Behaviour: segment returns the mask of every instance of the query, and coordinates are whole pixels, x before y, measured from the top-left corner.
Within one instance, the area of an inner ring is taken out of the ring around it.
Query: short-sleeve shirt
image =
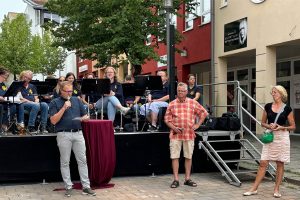
[[[281,125],[279,126],[286,125],[288,117],[288,115],[292,112],[292,108],[291,107],[286,105],[283,112],[279,115],[279,117],[277,121],[277,124]],[[265,110],[267,114],[267,120],[269,124],[272,123],[274,123],[277,113],[273,112],[272,107],[272,103],[267,103],[265,106]]]
[[[5,94],[7,90],[7,86],[2,82],[1,84],[0,82],[0,96],[4,96],[4,94]]]
[[[194,99],[196,95],[197,92],[201,94],[200,87],[195,85],[194,86],[193,88],[188,87],[188,92],[187,97],[192,98],[190,99]],[[200,102],[200,98],[196,101]]]
[[[27,88],[24,86],[21,87],[20,91],[22,95],[22,97],[26,99],[34,102],[35,100],[35,96],[37,95],[37,91],[36,86],[30,83],[29,83]]]
[[[86,111],[81,100],[76,97],[71,97],[70,99],[72,106],[66,110],[65,111],[62,117],[58,123],[55,126],[57,132],[69,129],[81,129],[81,122],[78,118],[82,117],[82,116],[86,115]],[[64,104],[67,100],[61,97],[60,97],[53,99],[50,103],[49,108],[49,112],[50,116],[52,116],[56,114],[62,108]]]
[[[196,137],[195,133],[193,129],[193,125],[195,124],[195,120],[196,116],[207,115],[207,111],[196,101],[192,99],[188,98],[187,98],[182,102],[181,102],[177,99],[173,100],[169,105],[165,114],[165,121],[172,123],[174,126],[178,127],[183,128],[183,130],[182,134],[177,134],[173,135],[171,139],[182,140],[192,140]],[[171,133],[173,133],[173,131],[171,128]]]
[[[167,81],[164,85],[163,83],[163,89],[161,90],[153,90],[151,91],[151,95],[153,100],[162,98],[163,97],[169,94],[169,84]]]

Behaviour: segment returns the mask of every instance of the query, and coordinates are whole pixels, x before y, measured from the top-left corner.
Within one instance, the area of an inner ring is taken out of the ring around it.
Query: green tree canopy
[[[99,65],[101,66],[110,64],[111,58],[121,54],[125,54],[130,62],[134,64],[143,64],[148,59],[153,59],[158,60],[159,58],[153,47],[158,47],[158,42],[165,42],[165,15],[160,14],[164,10],[163,5],[163,0],[71,0],[49,0],[46,6],[50,11],[64,17],[64,21],[61,25],[53,24],[49,26],[57,39],[57,44],[62,46],[70,50],[76,50],[81,57],[99,61]],[[180,8],[181,3],[191,3],[192,0],[174,0],[174,8],[170,11],[173,13]],[[150,34],[154,37],[154,44],[147,46],[145,43],[146,36]],[[177,33],[177,42],[182,38]],[[193,7],[187,6],[188,10]]]
[[[28,63],[30,52],[31,33],[30,32],[30,23],[27,22],[25,15],[19,15],[13,20],[9,20],[6,16],[0,26],[2,30],[0,34],[0,65],[4,66],[8,69],[14,74],[18,74],[23,70],[28,69]]]
[[[36,73],[41,73],[44,75],[50,75],[54,74],[56,70],[62,70],[64,67],[64,63],[66,56],[66,51],[62,48],[53,46],[54,40],[53,36],[48,32],[44,32],[43,36],[41,37],[37,35],[33,36],[31,35],[30,28],[31,23],[27,23],[25,15],[20,14],[14,20],[10,20],[6,17],[1,24],[0,41],[0,65],[4,66],[11,72],[15,75],[19,73],[24,70],[30,70]]]

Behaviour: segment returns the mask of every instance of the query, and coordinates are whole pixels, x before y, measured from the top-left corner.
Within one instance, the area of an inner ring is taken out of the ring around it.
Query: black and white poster
[[[246,47],[247,47],[247,39],[248,29],[247,18],[243,18],[243,19],[238,20],[224,25],[224,52],[225,52]]]

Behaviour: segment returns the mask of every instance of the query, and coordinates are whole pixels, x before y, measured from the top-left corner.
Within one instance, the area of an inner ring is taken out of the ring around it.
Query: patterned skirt
[[[273,142],[268,144],[264,144],[262,150],[261,160],[278,161],[285,162],[283,163],[290,162],[290,143],[289,132],[287,131],[274,131],[274,140]]]

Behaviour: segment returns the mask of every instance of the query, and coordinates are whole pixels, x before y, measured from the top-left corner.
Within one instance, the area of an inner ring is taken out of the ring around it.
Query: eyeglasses
[[[67,90],[69,91],[63,90],[61,91],[68,93],[73,93],[73,90]]]

